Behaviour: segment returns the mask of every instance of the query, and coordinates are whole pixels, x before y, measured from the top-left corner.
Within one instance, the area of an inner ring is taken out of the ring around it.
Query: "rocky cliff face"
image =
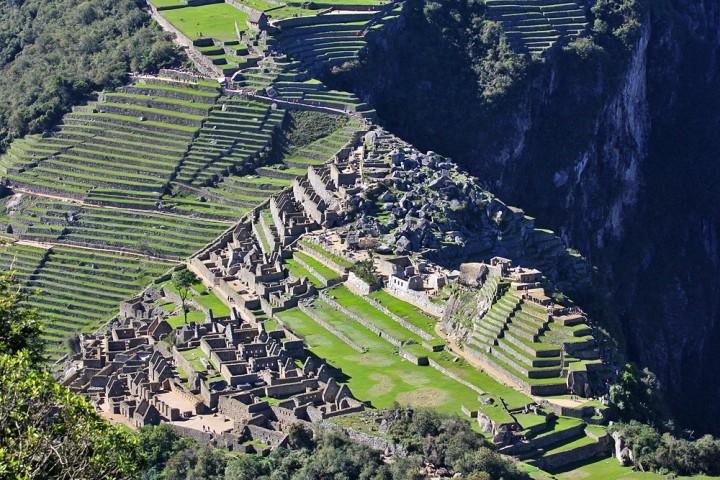
[[[597,314],[613,320],[624,335],[629,356],[657,372],[674,402],[674,414],[683,424],[705,431],[720,432],[720,380],[715,372],[720,371],[720,226],[720,168],[716,158],[720,149],[720,4],[714,1],[666,0],[655,2],[630,53],[622,58],[610,58],[611,53],[584,58],[576,53],[557,51],[530,69],[528,77],[499,111],[483,110],[471,94],[474,86],[460,56],[448,49],[446,58],[423,63],[424,31],[413,32],[414,19],[406,18],[407,25],[374,45],[354,87],[374,103],[388,128],[419,146],[451,156],[488,184],[490,190],[536,217],[540,224],[552,227],[599,268],[598,284],[606,294],[597,300]],[[380,84],[363,79],[382,76]]]

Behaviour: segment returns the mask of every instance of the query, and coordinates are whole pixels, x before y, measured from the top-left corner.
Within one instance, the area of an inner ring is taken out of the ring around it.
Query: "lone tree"
[[[192,285],[197,281],[197,277],[192,272],[187,269],[183,269],[173,273],[172,282],[180,298],[185,322],[187,322],[187,312],[186,301],[190,296]]]

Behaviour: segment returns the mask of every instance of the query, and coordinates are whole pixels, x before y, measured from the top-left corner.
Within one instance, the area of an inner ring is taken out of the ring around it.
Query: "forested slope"
[[[40,132],[48,128],[85,95],[106,86],[116,86],[125,80],[129,72],[151,71],[180,62],[179,54],[165,33],[150,22],[150,18],[134,0],[8,0],[0,2],[0,129],[0,151],[5,147],[9,139],[28,133]]]

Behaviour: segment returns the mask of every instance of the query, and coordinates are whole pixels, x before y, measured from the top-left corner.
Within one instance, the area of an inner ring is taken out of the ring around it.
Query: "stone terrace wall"
[[[429,297],[425,294],[421,292],[417,292],[397,289],[389,286],[385,289],[393,295],[412,304],[425,311],[439,318],[443,316],[445,310],[445,306],[436,304],[430,301]]]
[[[427,341],[433,340],[433,336],[413,325],[408,322],[399,316],[388,309],[380,303],[374,299],[369,297],[363,299],[407,329],[411,331],[422,338]]]
[[[346,315],[353,320],[359,323],[390,343],[397,347],[402,347],[403,342],[381,330],[378,327],[359,316],[353,313],[341,305],[329,296],[325,291],[320,291],[320,297],[332,307]]]
[[[361,353],[365,353],[366,349],[358,345],[343,333],[338,330],[333,326],[329,324],[323,320],[312,311],[312,309],[308,308],[305,304],[301,302],[298,306],[301,311],[313,319],[317,323],[340,339],[349,346],[355,350]]]

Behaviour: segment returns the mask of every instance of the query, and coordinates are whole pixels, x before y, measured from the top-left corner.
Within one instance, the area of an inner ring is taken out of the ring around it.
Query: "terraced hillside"
[[[15,188],[34,193],[50,194],[97,202],[112,201],[118,197],[135,199],[139,207],[150,205],[162,196],[168,182],[174,177],[182,157],[219,94],[216,86],[209,82],[181,82],[168,79],[146,78],[116,92],[102,94],[99,101],[76,109],[65,117],[56,130],[45,136],[33,136],[13,143],[0,162],[6,178]]]
[[[394,402],[432,408],[450,413],[480,414],[495,426],[504,425],[527,438],[527,445],[519,451],[517,446],[506,451],[532,464],[545,468],[561,465],[576,452],[577,458],[583,458],[583,450],[597,449],[608,433],[601,427],[590,425],[580,418],[549,416],[528,411],[525,406],[533,402],[531,398],[499,382],[449,351],[432,351],[444,344],[435,331],[436,319],[385,291],[374,292],[368,300],[351,293],[343,286],[330,288],[310,305],[277,314],[279,322],[304,338],[311,352],[320,357],[332,359],[332,364],[342,372],[354,393],[361,399],[371,398],[375,408],[391,407]],[[353,419],[338,419],[341,425],[353,425]]]
[[[222,93],[216,82],[171,71],[162,76],[137,78],[134,82],[115,91],[101,93],[96,101],[75,109],[52,132],[15,141],[0,161],[1,173],[13,194],[3,199],[0,223],[9,239],[21,241],[25,245],[13,244],[3,258],[6,263],[14,260],[19,276],[28,287],[38,287],[41,291],[33,301],[49,324],[46,338],[52,345],[52,357],[62,354],[62,338],[74,329],[91,330],[108,319],[118,301],[138,290],[156,275],[195,252],[230,226],[233,221],[287,185],[309,165],[322,163],[335,154],[361,125],[355,118],[347,127],[302,149],[284,153],[281,140],[288,110],[263,99]],[[58,269],[79,273],[78,287],[65,289],[57,279]],[[114,255],[120,259],[116,270],[128,273],[119,281],[112,268],[100,267],[89,255],[98,255],[107,261]],[[337,110],[351,109],[359,103],[353,96],[338,93],[332,99]],[[92,302],[86,299],[92,275],[103,288]],[[71,325],[63,320],[63,309],[71,311],[81,322]],[[77,253],[64,257],[54,252],[67,248]],[[329,91],[318,82],[316,91]],[[145,261],[152,267],[137,267]],[[30,242],[43,248],[27,247]]]
[[[312,22],[297,22],[292,19],[276,21],[273,25],[280,30],[269,43],[301,62],[304,67],[311,69],[326,69],[359,60],[362,51],[367,44],[367,35],[376,32],[395,20],[403,7],[388,5],[365,11],[343,11],[341,6],[325,15],[320,15]]]
[[[500,22],[511,42],[520,49],[539,54],[558,43],[570,41],[577,37],[588,28],[586,5],[580,0],[576,1],[554,0],[485,0],[488,18]]]
[[[241,174],[250,173],[266,161],[272,146],[273,136],[282,126],[286,111],[280,108],[273,108],[268,104],[240,98],[222,97],[210,111],[197,137],[182,161],[176,180],[184,183],[202,185],[213,183],[220,179],[233,173]]]

